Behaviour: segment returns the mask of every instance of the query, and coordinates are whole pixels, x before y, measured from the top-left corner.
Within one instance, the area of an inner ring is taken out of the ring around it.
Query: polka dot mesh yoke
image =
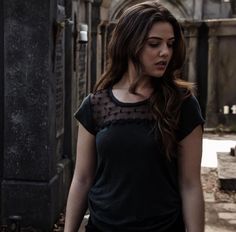
[[[139,102],[131,103],[120,102],[119,100],[115,98],[113,94],[111,88],[106,90],[101,90],[91,95],[90,101],[93,114],[93,119],[95,123],[97,131],[102,128],[111,124],[120,123],[124,123],[132,121],[139,122],[151,121],[152,117],[147,99]]]

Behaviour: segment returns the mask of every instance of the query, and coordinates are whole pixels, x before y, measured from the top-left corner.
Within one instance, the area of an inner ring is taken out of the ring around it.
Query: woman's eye
[[[157,47],[161,44],[157,43],[149,43],[149,46],[152,47]]]
[[[173,43],[169,44],[166,45],[170,48],[174,47],[173,46]]]

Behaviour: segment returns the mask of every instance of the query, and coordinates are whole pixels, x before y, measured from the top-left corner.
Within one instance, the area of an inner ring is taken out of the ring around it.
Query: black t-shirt
[[[151,114],[148,100],[132,103],[128,103],[120,102],[113,94],[111,88],[108,88],[87,96],[75,114],[76,119],[91,133],[96,137],[97,166],[95,180],[89,193],[89,207],[91,219],[94,225],[102,231],[118,231],[122,232],[131,231],[168,231],[182,216],[181,201],[178,185],[178,172],[176,159],[168,160],[162,151],[159,136],[154,136],[154,121]],[[198,125],[204,123],[198,102],[194,96],[189,96],[183,103],[181,107],[181,113],[179,125],[179,129],[176,134],[179,142],[185,137]]]

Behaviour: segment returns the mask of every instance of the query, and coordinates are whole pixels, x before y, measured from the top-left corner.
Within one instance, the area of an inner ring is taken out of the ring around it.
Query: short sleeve
[[[83,101],[78,109],[74,114],[74,116],[90,133],[94,135],[96,134],[95,129],[93,117],[91,105],[90,100],[91,95],[88,95]]]
[[[202,125],[202,129],[205,121],[202,116],[201,110],[198,102],[196,98],[197,97],[191,96],[185,99],[181,107],[180,119],[179,124],[179,128],[177,132],[177,137],[178,141],[181,141],[183,139],[193,131],[198,125]]]

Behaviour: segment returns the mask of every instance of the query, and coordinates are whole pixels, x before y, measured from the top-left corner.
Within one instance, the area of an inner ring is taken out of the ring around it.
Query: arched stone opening
[[[158,1],[173,13],[177,19],[181,20],[186,20],[186,19],[190,20],[193,14],[192,10],[191,9],[186,7],[183,3],[184,2],[179,0],[177,1],[168,0],[170,1],[162,0]],[[127,7],[143,2],[145,1],[143,0],[116,0],[111,2],[113,3],[111,4],[109,17],[110,21],[116,21],[116,20],[122,13]]]

